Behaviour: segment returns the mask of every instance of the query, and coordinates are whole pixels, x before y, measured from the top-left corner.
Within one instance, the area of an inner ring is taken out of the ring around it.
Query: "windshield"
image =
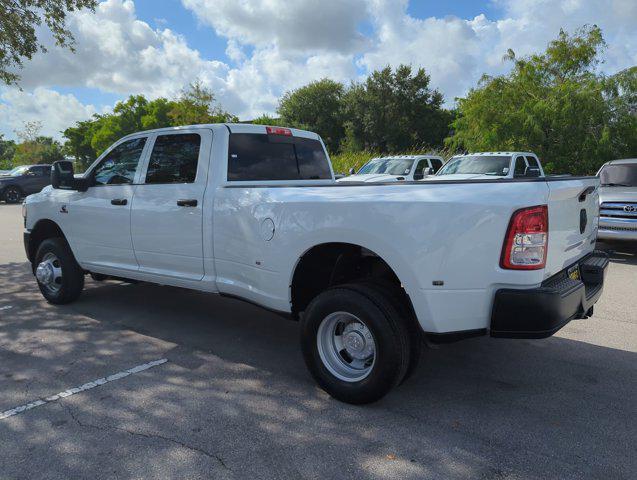
[[[379,158],[371,160],[358,171],[358,174],[378,174],[401,175],[408,175],[411,169],[413,163],[413,159],[400,159],[392,158],[388,159]]]
[[[27,166],[21,166],[15,168],[8,173],[11,176],[16,177],[24,175],[27,172],[28,168]]]
[[[464,174],[478,174],[500,176],[505,176],[509,173],[510,156],[465,156],[455,159],[451,159],[436,175]]]
[[[602,168],[599,175],[602,186],[624,186],[637,187],[637,163],[625,164],[608,165]]]

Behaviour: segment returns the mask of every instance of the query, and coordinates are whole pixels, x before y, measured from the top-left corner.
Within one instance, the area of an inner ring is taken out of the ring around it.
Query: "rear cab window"
[[[227,178],[228,182],[241,181],[256,181],[260,182],[271,181],[318,180],[332,180],[332,174],[327,156],[320,140],[300,136],[277,134],[255,133],[230,133],[229,140]]]

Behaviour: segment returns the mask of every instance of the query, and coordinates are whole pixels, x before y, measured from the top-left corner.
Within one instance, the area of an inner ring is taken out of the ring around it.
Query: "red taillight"
[[[269,135],[277,135],[292,136],[292,132],[289,128],[279,127],[273,127],[267,126],[266,129],[266,133]]]
[[[500,265],[504,269],[531,270],[545,268],[548,244],[548,209],[546,205],[542,205],[521,209],[513,213],[505,238]]]

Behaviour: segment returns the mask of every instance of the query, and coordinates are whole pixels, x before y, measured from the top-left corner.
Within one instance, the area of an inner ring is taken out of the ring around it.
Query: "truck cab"
[[[454,156],[438,171],[435,177],[436,180],[456,180],[506,178],[531,178],[544,177],[544,171],[536,155],[530,152],[480,152]]]
[[[352,171],[350,175],[338,180],[340,182],[384,182],[407,181],[417,181],[422,180],[429,175],[433,174],[441,168],[444,162],[443,157],[428,155],[399,155],[397,156],[378,157],[370,160],[365,164],[356,172]]]

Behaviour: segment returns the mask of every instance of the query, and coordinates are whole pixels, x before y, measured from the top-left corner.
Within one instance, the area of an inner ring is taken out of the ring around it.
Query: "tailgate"
[[[563,177],[548,177],[547,182],[549,190],[548,208],[549,218],[549,245],[544,279],[549,277],[569,266],[580,258],[594,249],[597,233],[599,210],[599,179],[595,177],[579,177],[575,178]]]

